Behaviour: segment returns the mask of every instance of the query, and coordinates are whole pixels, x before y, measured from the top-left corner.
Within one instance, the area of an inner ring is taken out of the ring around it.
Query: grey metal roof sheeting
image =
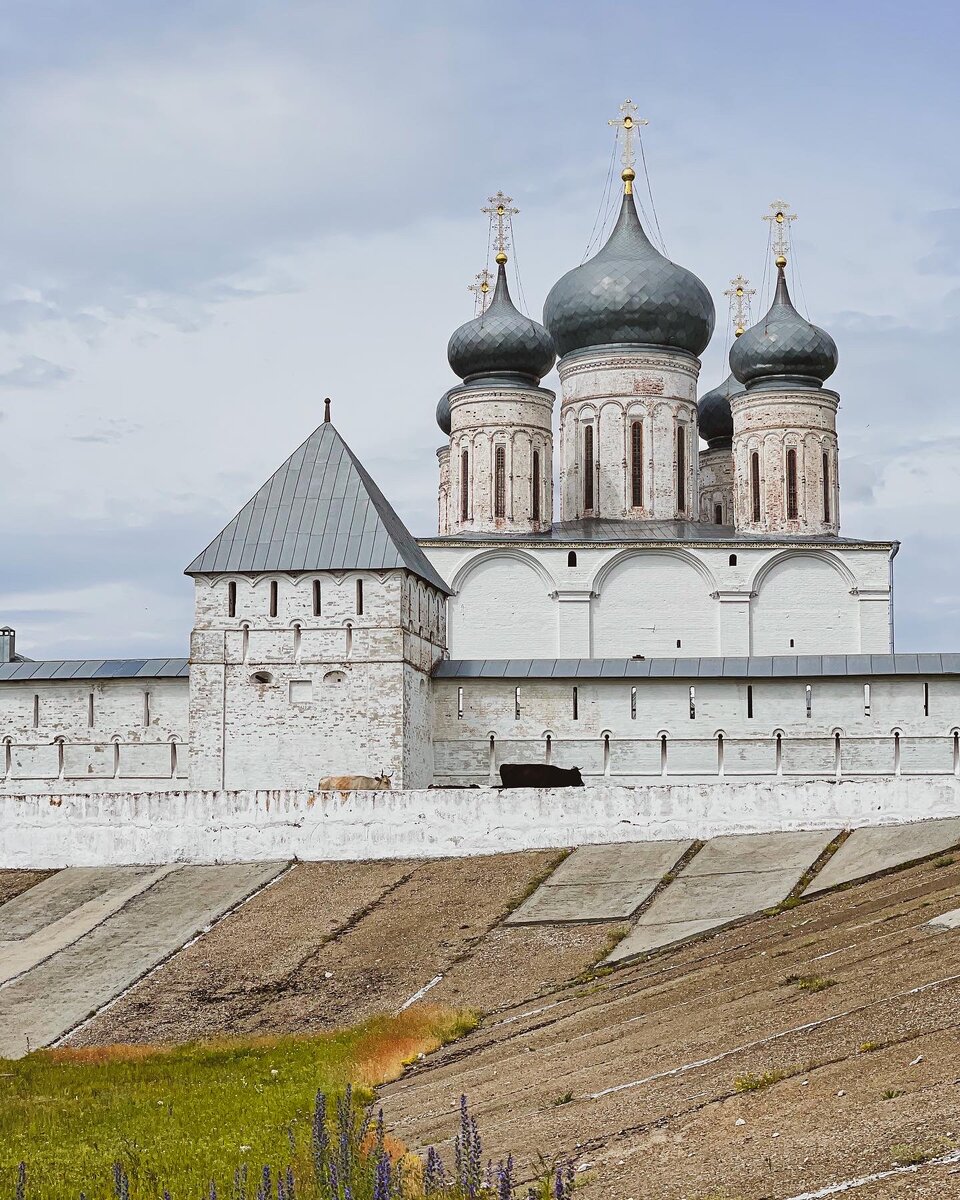
[[[439,679],[502,679],[719,678],[799,678],[857,676],[909,676],[960,675],[960,653],[896,653],[891,654],[825,655],[626,659],[559,659],[443,660],[434,668],[433,675]]]
[[[186,569],[185,574],[240,573],[275,571],[374,570],[405,568],[448,595],[449,590],[387,500],[329,421],[323,423],[283,464],[200,555]]]
[[[184,658],[145,659],[47,660],[14,662],[0,665],[0,682],[22,681],[95,680],[129,678],[134,679],[187,678],[189,674],[189,660]]]
[[[555,523],[549,531],[533,534],[489,534],[468,532],[418,539],[422,545],[440,545],[460,543],[532,544],[569,543],[622,543],[675,542],[682,543],[719,542],[734,545],[790,545],[799,544],[831,546],[844,545],[871,546],[884,550],[895,543],[842,538],[825,535],[749,534],[736,531],[733,526],[722,526],[707,522],[674,520],[619,520],[600,518],[591,518]]]

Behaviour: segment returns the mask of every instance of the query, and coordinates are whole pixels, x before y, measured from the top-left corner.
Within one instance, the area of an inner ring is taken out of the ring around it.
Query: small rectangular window
[[[928,718],[929,715],[929,682],[923,682],[923,715]]]
[[[143,694],[143,702],[142,723],[144,728],[148,727],[151,721],[150,698],[150,693],[146,690]]]
[[[747,685],[747,719],[753,719],[754,715],[753,685]]]
[[[812,685],[806,685],[805,690],[805,701],[806,717],[809,718],[812,716]]]
[[[863,685],[863,700],[864,716],[871,716],[871,686],[868,682]]]
[[[87,724],[89,728],[93,728],[95,723],[95,702],[94,693],[90,692],[88,695],[87,716]]]
[[[532,456],[532,505],[531,514],[533,522],[539,522],[541,514],[541,505],[540,496],[541,490],[540,467],[540,458],[539,451],[534,450]]]
[[[321,580],[313,580],[312,590],[313,616],[321,616],[322,606]]]
[[[34,694],[33,699],[32,725],[34,729],[39,728],[40,718],[40,698],[39,694]]]
[[[515,689],[515,708],[514,719],[518,721],[520,720],[521,710],[521,689],[517,686]]]
[[[829,522],[831,518],[830,491],[830,481],[829,458],[828,453],[824,452],[822,456],[822,474],[823,496],[823,516],[824,522]]]
[[[630,713],[631,719],[635,720],[637,716],[637,690],[636,686],[631,687],[630,704]]]
[[[237,600],[237,586],[235,581],[228,582],[228,616],[232,618],[236,616]]]
[[[695,688],[692,684],[689,688],[689,715],[690,719],[696,719],[696,701]]]
[[[468,520],[469,514],[469,452],[465,449],[461,452],[460,469],[460,514],[462,522]]]
[[[578,689],[575,685],[572,690],[572,719],[576,721],[579,719],[578,704]]]
[[[275,618],[278,614],[278,582],[274,580],[270,582],[269,597],[269,615]]]
[[[358,578],[356,584],[356,611],[358,615],[363,615],[364,609],[363,580]]]
[[[457,714],[458,720],[462,720],[464,716],[464,689],[461,685],[457,690]]]

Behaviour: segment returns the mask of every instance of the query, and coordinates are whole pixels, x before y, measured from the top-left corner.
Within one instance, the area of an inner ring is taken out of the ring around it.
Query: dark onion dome
[[[437,423],[441,430],[445,435],[450,436],[452,427],[449,397],[450,393],[448,389],[441,397],[436,410],[436,417]]]
[[[618,221],[606,244],[590,260],[566,273],[551,289],[544,305],[544,321],[561,356],[583,349],[624,343],[678,348],[699,356],[708,344],[714,328],[715,308],[706,286],[693,273],[667,259],[652,245],[641,225],[630,190],[624,196]]]
[[[506,255],[498,255],[498,276],[493,298],[484,313],[459,327],[450,338],[447,351],[449,364],[455,373],[466,382],[485,377],[517,376],[536,385],[553,367],[556,356],[551,338],[542,325],[518,311],[510,298],[505,271]]]
[[[736,340],[730,351],[729,362],[734,376],[749,389],[770,380],[788,380],[803,386],[819,388],[836,369],[838,362],[838,350],[833,338],[825,331],[802,317],[793,306],[789,294],[783,266],[778,264],[778,280],[773,304],[765,317]]]
[[[743,387],[731,373],[720,385],[705,394],[698,402],[698,428],[700,437],[707,441],[709,449],[728,448],[732,445],[733,425],[730,404],[731,397],[742,391]]]

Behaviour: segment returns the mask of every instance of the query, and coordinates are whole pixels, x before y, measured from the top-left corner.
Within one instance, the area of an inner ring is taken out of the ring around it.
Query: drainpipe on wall
[[[894,595],[894,582],[893,561],[899,551],[901,543],[898,541],[893,542],[891,551],[889,557],[889,579],[890,597],[888,609],[889,621],[889,633],[890,651],[895,653],[895,626]]]

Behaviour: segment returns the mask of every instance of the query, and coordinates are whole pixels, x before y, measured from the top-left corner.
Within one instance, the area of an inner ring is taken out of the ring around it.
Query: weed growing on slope
[[[898,1098],[906,1094],[903,1089],[889,1088],[883,1091],[881,1095],[881,1100],[888,1101]]]
[[[817,993],[837,985],[837,981],[817,976],[808,976],[792,975],[785,978],[782,982],[783,986],[789,986],[796,985],[799,990],[812,993]]]
[[[913,1166],[922,1164],[933,1156],[933,1152],[912,1144],[898,1144],[891,1148],[890,1154],[895,1165],[902,1166]]]
[[[761,1074],[747,1073],[737,1077],[734,1081],[734,1092],[743,1093],[761,1090],[785,1079],[793,1072],[785,1070],[771,1070]]]
[[[933,868],[938,869],[944,868],[954,864],[955,860],[953,855],[949,854],[945,854],[934,859],[932,863]]]

